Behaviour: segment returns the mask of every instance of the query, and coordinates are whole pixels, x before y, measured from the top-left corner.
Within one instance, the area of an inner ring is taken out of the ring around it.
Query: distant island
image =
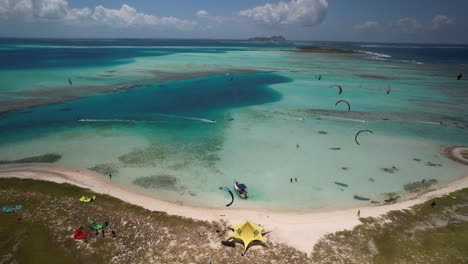
[[[257,37],[249,38],[248,41],[268,41],[279,42],[283,42],[287,39],[280,35],[277,36],[265,37]]]

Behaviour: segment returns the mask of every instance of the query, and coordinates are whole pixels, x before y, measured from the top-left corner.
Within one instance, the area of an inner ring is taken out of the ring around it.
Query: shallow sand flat
[[[356,216],[357,208],[351,208],[343,210],[308,212],[300,213],[258,210],[214,209],[184,206],[158,200],[152,197],[114,185],[108,180],[103,179],[92,171],[86,170],[60,167],[40,166],[8,168],[0,170],[0,178],[15,178],[43,180],[59,183],[67,183],[92,190],[96,192],[113,196],[127,202],[138,205],[150,210],[163,211],[169,214],[209,221],[220,219],[224,219],[232,224],[248,220],[265,226],[267,230],[271,230],[271,240],[289,245],[306,253],[310,253],[314,245],[323,235],[345,229],[350,229],[361,223]],[[423,194],[417,197],[405,200],[401,202],[389,205],[360,207],[361,217],[376,217],[392,210],[400,210],[428,200],[434,197],[441,196],[459,189],[468,188],[468,177],[463,177],[441,188]]]

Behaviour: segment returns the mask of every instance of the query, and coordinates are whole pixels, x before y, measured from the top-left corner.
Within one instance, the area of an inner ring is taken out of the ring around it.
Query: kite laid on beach
[[[338,92],[339,96],[342,92],[342,87],[339,85],[332,85],[330,86],[329,87],[329,88],[336,87],[339,89],[339,94]]]
[[[345,100],[340,100],[336,102],[335,105],[336,106],[342,102],[346,103],[348,107],[348,111],[346,112],[350,112],[351,108],[349,103]]]
[[[375,134],[370,130],[361,130],[357,132],[355,136],[355,141],[359,146],[360,144],[357,139],[360,133],[365,132],[370,132],[371,134]]]
[[[226,203],[226,207],[228,207],[233,204],[234,200],[234,196],[231,190],[227,187],[219,187],[219,189],[227,191],[230,194],[231,198],[231,202],[227,204]]]

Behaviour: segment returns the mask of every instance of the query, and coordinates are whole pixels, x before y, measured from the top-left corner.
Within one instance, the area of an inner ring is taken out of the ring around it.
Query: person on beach
[[[295,178],[295,182],[297,182],[297,178]]]
[[[115,237],[116,233],[113,229],[111,232],[112,233],[112,237]]]
[[[360,217],[360,210],[358,210],[357,215],[357,217]]]
[[[291,184],[293,181],[293,179],[291,177],[290,180]]]
[[[112,178],[112,174],[109,174],[110,181]]]
[[[431,206],[433,209],[436,205],[437,204],[433,201],[431,204]]]
[[[298,145],[297,143],[296,148],[299,148],[299,144]]]

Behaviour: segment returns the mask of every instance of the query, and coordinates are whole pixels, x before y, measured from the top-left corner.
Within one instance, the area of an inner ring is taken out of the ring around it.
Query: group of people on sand
[[[290,178],[290,182],[293,183],[293,178]],[[294,181],[297,182],[298,182],[297,178],[294,178]]]

